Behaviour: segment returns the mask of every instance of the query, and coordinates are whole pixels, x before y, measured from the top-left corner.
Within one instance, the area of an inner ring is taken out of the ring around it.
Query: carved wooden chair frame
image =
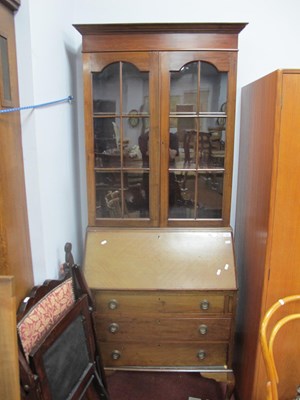
[[[17,316],[17,329],[19,349],[19,358],[21,393],[22,399],[63,399],[80,399],[83,393],[86,399],[95,399],[109,400],[103,366],[95,335],[92,313],[94,306],[91,294],[79,266],[75,264],[71,252],[71,245],[66,243],[66,262],[63,267],[67,274],[62,280],[46,280],[43,285],[34,287],[20,305]],[[73,346],[78,341],[76,350]],[[63,379],[64,375],[69,380]],[[76,353],[73,358],[72,352]]]

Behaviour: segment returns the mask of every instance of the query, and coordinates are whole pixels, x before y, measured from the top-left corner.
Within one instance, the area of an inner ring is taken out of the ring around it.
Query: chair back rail
[[[278,334],[283,327],[289,323],[296,320],[300,319],[300,308],[298,305],[299,312],[290,312],[286,315],[281,315],[277,321],[276,318],[277,314],[282,311],[288,304],[297,303],[300,305],[300,295],[292,295],[280,299],[271,306],[263,318],[260,329],[260,342],[267,375],[267,400],[278,400],[278,390],[279,378],[276,366],[276,361],[274,355],[274,345]]]

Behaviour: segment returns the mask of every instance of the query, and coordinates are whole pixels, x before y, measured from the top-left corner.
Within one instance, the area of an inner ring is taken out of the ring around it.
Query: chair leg
[[[110,400],[109,395],[107,391],[100,380],[99,379],[99,378],[96,373],[92,383],[92,384],[89,385],[85,393],[85,395],[84,400]]]

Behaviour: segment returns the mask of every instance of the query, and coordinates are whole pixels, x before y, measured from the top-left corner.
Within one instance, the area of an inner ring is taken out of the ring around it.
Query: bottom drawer
[[[156,344],[134,343],[122,343],[100,342],[100,346],[104,364],[105,367],[143,366],[148,367],[162,366],[167,367],[188,366],[192,367],[211,366],[223,366],[227,364],[227,343],[186,343],[166,343]]]

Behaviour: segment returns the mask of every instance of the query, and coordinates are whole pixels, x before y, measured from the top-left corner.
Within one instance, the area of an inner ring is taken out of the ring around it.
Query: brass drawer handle
[[[210,304],[208,300],[204,299],[206,300],[202,300],[200,304],[200,308],[205,311],[209,309]]]
[[[199,352],[197,354],[198,359],[200,360],[204,360],[206,357],[206,352],[203,350],[199,350]]]
[[[202,323],[199,327],[199,333],[202,335],[206,335],[208,331],[208,329],[207,325],[203,324]]]
[[[114,334],[118,332],[119,330],[119,325],[116,323],[112,323],[110,324],[108,329],[110,333]]]
[[[114,350],[111,355],[112,359],[115,360],[119,360],[121,356],[121,355],[120,351],[116,350]]]
[[[108,302],[108,306],[110,310],[114,310],[118,308],[118,304],[117,300],[113,299]]]

